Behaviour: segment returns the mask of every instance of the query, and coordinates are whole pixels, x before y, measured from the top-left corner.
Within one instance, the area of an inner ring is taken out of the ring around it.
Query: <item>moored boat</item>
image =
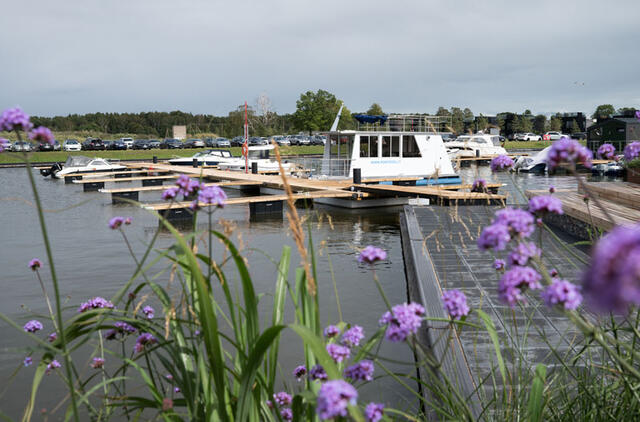
[[[194,160],[196,160],[199,166],[208,165],[212,166],[227,162],[234,162],[238,158],[234,158],[229,150],[217,149],[211,149],[209,150],[201,151],[190,157],[175,158],[167,161],[172,165],[193,165]]]
[[[78,156],[68,156],[66,162],[63,164],[57,163],[48,169],[41,169],[40,173],[45,177],[49,176],[57,178],[63,178],[66,176],[76,173],[108,172],[122,170],[126,169],[126,166],[109,162],[108,160],[96,157],[89,157],[77,155]]]

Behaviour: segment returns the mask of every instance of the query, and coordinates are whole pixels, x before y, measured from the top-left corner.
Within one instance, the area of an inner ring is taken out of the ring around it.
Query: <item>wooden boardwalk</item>
[[[455,203],[474,203],[481,201],[489,204],[498,202],[503,203],[507,198],[503,195],[486,193],[468,192],[459,192],[432,186],[406,186],[384,185],[368,185],[360,184],[358,185],[353,185],[356,189],[365,192],[378,196],[412,196],[425,198],[449,205]]]
[[[73,180],[74,185],[75,184],[100,183],[111,182],[128,182],[133,181],[156,180],[163,180],[176,179],[180,176],[172,174],[168,175],[150,176],[144,176],[121,178],[91,178],[79,180]]]
[[[104,193],[125,193],[134,192],[157,191],[162,191],[167,189],[167,186],[163,185],[157,186],[148,186],[136,187],[124,188],[100,189],[99,192]],[[218,186],[222,187],[227,186],[257,186],[261,185],[261,182],[237,181],[231,182],[218,182],[204,183],[204,186]]]

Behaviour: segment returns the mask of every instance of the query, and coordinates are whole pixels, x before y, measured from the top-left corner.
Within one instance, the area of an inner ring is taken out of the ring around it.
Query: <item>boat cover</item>
[[[65,167],[79,167],[86,166],[94,159],[84,156],[79,155],[77,156],[68,156],[68,157],[65,163]]]
[[[388,116],[384,115],[372,115],[356,114],[351,115],[359,122],[362,123],[375,123],[379,122],[381,125],[385,123],[388,118]]]

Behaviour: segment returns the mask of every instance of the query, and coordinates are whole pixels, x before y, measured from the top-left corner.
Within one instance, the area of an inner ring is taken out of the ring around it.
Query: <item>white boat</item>
[[[500,137],[496,135],[480,134],[473,135],[466,135],[460,136],[454,141],[448,142],[445,144],[449,154],[452,159],[458,158],[483,157],[507,154],[507,151],[501,146]]]
[[[513,169],[518,172],[543,173],[546,171],[548,156],[551,147],[549,146],[540,151],[534,156],[521,156],[516,159]]]
[[[257,168],[258,172],[279,172],[279,167],[278,162],[269,158],[269,152],[274,149],[274,145],[262,145],[258,146],[252,146],[248,147],[248,156],[246,160],[242,157],[220,163],[217,167],[221,170],[244,171],[247,164],[250,172],[252,169],[253,163],[257,163]],[[285,171],[291,171],[293,168],[293,164],[286,162],[282,162],[282,166]]]
[[[199,152],[190,157],[177,158],[168,160],[171,165],[193,165],[193,159],[197,160],[199,166],[208,165],[219,165],[220,163],[233,162],[238,158],[234,158],[229,150],[216,149],[212,149]]]
[[[59,163],[54,164],[50,169],[41,169],[40,171],[42,175],[46,177],[50,175],[56,178],[63,178],[66,176],[76,173],[107,172],[127,169],[125,168],[127,167],[119,164],[113,164],[105,159],[94,157],[93,158],[84,156],[69,156],[63,166]]]

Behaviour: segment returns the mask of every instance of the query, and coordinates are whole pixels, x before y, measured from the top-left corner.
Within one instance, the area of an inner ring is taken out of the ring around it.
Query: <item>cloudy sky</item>
[[[223,115],[246,100],[252,104],[263,91],[269,96],[277,113],[292,112],[302,91],[325,89],[342,99],[351,110],[366,110],[372,102],[379,102],[387,112],[435,112],[438,106],[470,107],[476,114],[531,109],[534,113],[557,111],[592,111],[598,104],[610,103],[617,107],[640,106],[640,53],[637,45],[640,33],[640,1],[562,1],[436,0],[380,2],[373,1],[241,0],[72,0],[56,1],[29,0],[6,2],[0,15],[0,108],[19,105],[32,115],[64,115],[70,113],[164,111],[176,110]]]

